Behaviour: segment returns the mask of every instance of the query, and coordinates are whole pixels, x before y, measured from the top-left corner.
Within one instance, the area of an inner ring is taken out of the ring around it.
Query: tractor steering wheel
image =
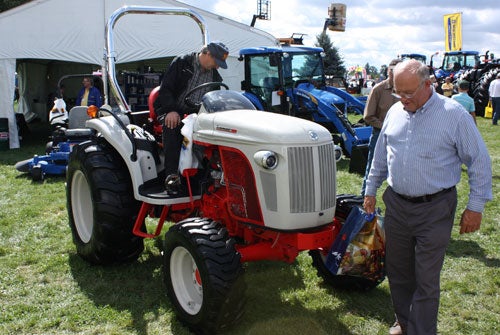
[[[223,87],[227,90],[229,90],[229,86],[224,83],[220,82],[208,82],[197,86],[192,89],[188,92],[187,93],[184,99],[187,106],[192,107],[198,107],[202,104],[201,100],[199,101],[192,101],[190,98],[193,93],[203,88],[210,87],[216,87],[220,88]]]

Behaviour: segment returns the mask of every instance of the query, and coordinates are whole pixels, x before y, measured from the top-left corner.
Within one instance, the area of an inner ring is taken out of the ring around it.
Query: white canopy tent
[[[0,14],[0,75],[10,80],[0,82],[0,118],[9,118],[9,128],[10,148],[19,148],[19,142],[12,103],[14,87],[14,75],[17,63],[20,96],[18,112],[24,114],[27,120],[46,112],[47,94],[54,89],[58,78],[65,74],[80,73],[88,73],[101,68],[104,63],[105,25],[110,15],[117,9],[125,5],[133,5],[163,7],[179,7],[191,9],[201,15],[205,21],[210,40],[220,40],[229,47],[228,69],[220,71],[225,83],[232,89],[238,89],[244,73],[243,64],[237,61],[239,49],[246,47],[279,45],[277,39],[268,33],[203,10],[172,0],[137,0],[136,3],[124,0],[33,0],[33,1]],[[193,20],[185,16],[143,15],[126,15],[118,21],[115,27],[115,37],[116,63],[119,64],[174,56],[198,50],[202,44],[200,29]]]

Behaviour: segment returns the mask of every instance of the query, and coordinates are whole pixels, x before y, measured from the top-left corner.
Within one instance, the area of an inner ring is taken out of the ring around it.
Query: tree
[[[375,79],[379,77],[379,74],[378,69],[374,66],[370,66],[369,71],[370,74],[372,79]]]
[[[387,72],[388,68],[388,66],[384,64],[380,68],[380,76],[384,76],[383,77],[385,80],[388,76]]]
[[[368,62],[365,64],[365,68],[364,66],[367,75],[370,75],[371,74],[370,70],[370,66]]]
[[[344,77],[346,72],[343,59],[339,54],[338,49],[334,46],[326,32],[322,32],[321,34],[316,36],[317,40],[314,46],[322,47],[326,55],[324,59],[325,71],[325,75],[337,77]]]
[[[379,73],[378,69],[374,66],[372,66],[368,63],[366,63],[365,68],[366,74],[370,76],[371,79],[375,79],[378,78],[379,74]]]

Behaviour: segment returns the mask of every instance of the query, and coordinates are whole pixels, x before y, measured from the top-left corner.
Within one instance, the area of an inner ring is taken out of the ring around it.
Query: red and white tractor
[[[165,221],[173,223],[164,236],[163,269],[167,292],[178,318],[194,332],[212,334],[228,327],[242,316],[245,299],[244,263],[262,260],[277,260],[292,263],[301,251],[310,251],[319,274],[334,286],[337,281],[325,266],[326,256],[341,226],[347,210],[336,212],[336,149],[329,131],[320,125],[303,119],[256,110],[240,92],[225,90],[211,91],[204,96],[194,122],[192,136],[194,157],[199,167],[185,169],[182,173],[187,192],[177,197],[171,197],[164,190],[164,157],[156,135],[143,129],[141,113],[131,112],[116,80],[112,38],[115,21],[125,14],[178,14],[190,17],[202,27],[203,43],[207,43],[203,19],[191,10],[129,6],[116,10],[107,24],[107,62],[105,72],[118,107],[103,106],[85,125],[93,131],[88,140],[74,147],[70,156],[67,173],[67,203],[70,225],[78,254],[88,262],[102,265],[136,260],[143,250],[143,239],[158,237]],[[146,217],[158,218],[156,227],[145,225]],[[366,287],[377,285],[367,280]]]

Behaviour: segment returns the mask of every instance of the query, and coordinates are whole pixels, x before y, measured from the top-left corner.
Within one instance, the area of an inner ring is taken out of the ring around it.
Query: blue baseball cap
[[[217,64],[220,68],[227,69],[227,65],[226,60],[228,56],[229,52],[228,48],[222,42],[218,41],[210,42],[207,46],[208,50],[210,53],[214,58]]]

